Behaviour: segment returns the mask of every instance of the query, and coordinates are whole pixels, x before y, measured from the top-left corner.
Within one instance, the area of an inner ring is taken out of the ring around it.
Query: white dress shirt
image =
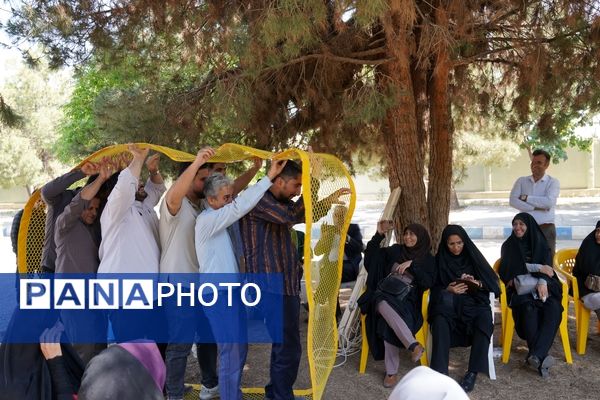
[[[134,177],[129,168],[125,168],[119,175],[117,183],[109,196],[105,207],[100,217],[102,235],[102,239],[99,250],[100,264],[97,273],[158,273],[160,255],[158,225],[158,217],[153,209],[166,189],[164,184],[153,184],[149,178],[145,186],[145,190],[148,195],[143,202],[134,200],[138,185],[138,179]]]
[[[513,187],[510,194],[510,205],[515,208],[523,212],[526,212],[533,216],[538,224],[555,223],[555,210],[556,204],[560,191],[560,184],[557,179],[545,174],[541,179],[535,182],[532,176],[526,176],[518,178]],[[523,201],[518,198],[522,195],[527,195],[527,200]],[[535,210],[535,208],[539,208],[544,210]]]
[[[268,177],[264,177],[256,184],[242,192],[234,201],[216,210],[207,205],[206,209],[198,215],[195,228],[195,241],[200,273],[239,273],[238,266],[233,247],[227,228],[236,222],[254,208],[272,184]]]

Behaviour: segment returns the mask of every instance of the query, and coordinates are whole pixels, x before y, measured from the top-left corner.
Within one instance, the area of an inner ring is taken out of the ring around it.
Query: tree
[[[12,103],[21,116],[20,122],[12,126],[0,125],[0,187],[26,186],[31,193],[33,187],[38,187],[55,175],[57,171],[65,168],[55,160],[53,153],[53,146],[58,137],[57,126],[62,115],[60,107],[65,103],[69,95],[69,71],[49,71],[47,63],[41,62],[37,69],[33,69],[26,64],[20,63],[11,78],[0,89],[6,100]],[[19,63],[18,57],[3,60],[4,66],[8,63]]]
[[[563,1],[501,0],[354,0],[267,0],[186,2],[141,0],[127,3],[83,2],[51,2],[38,0],[16,9],[7,29],[11,35],[36,40],[46,45],[54,63],[87,61],[91,53],[102,54],[105,65],[113,66],[132,58],[150,83],[161,82],[165,114],[171,123],[187,131],[236,134],[243,143],[271,149],[309,140],[317,150],[331,151],[348,161],[355,152],[376,153],[384,159],[391,187],[403,187],[397,214],[400,227],[413,220],[428,224],[435,241],[448,220],[455,125],[463,123],[458,117],[502,120],[503,129],[514,138],[524,126],[536,126],[541,141],[552,141],[561,134],[561,123],[577,124],[600,108],[599,60],[600,22],[597,2],[586,0]],[[167,86],[159,79],[163,70],[175,70],[177,65],[198,73],[181,81],[171,80]],[[163,140],[170,132],[162,131]]]

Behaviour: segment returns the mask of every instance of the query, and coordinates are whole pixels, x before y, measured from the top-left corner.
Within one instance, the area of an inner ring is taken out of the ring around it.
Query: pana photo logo
[[[193,307],[199,305],[207,307],[214,306],[219,300],[220,296],[227,296],[227,306],[231,307],[236,300],[234,296],[239,296],[239,300],[247,307],[254,307],[261,301],[261,289],[256,283],[224,282],[215,283],[209,282],[198,284],[192,282],[184,284],[180,283],[157,282],[151,279],[20,279],[19,309],[152,309],[156,306],[161,308],[165,299],[176,297],[178,307],[185,306]]]

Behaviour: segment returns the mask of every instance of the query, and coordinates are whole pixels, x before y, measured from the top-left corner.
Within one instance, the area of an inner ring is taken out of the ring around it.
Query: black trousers
[[[448,375],[449,357],[449,351],[451,347],[466,347],[470,345],[471,347],[468,369],[469,372],[480,372],[489,374],[488,353],[490,338],[484,331],[486,327],[492,324],[491,315],[489,309],[487,313],[483,312],[477,316],[471,321],[472,325],[472,334],[468,335],[465,329],[461,329],[459,324],[453,324],[445,317],[441,315],[437,315],[434,319],[431,325],[432,343],[431,368],[441,373]]]
[[[512,308],[516,331],[519,336],[528,343],[529,355],[535,355],[542,361],[547,355],[552,345],[560,324],[562,315],[562,308],[557,298],[549,297],[544,303],[538,300],[528,302]]]

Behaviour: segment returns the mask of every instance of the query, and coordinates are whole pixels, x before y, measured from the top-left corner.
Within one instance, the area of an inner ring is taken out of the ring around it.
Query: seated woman
[[[431,368],[447,375],[449,362],[449,348],[458,346],[463,347],[471,346],[468,370],[461,383],[461,387],[467,392],[473,390],[478,372],[489,374],[488,365],[488,350],[493,329],[492,315],[490,306],[489,293],[493,292],[498,298],[500,292],[497,275],[461,226],[449,225],[443,230],[439,249],[436,257],[437,277],[431,292],[429,311],[429,320],[431,325],[432,341]]]
[[[527,363],[538,370],[541,376],[545,378],[549,376],[549,369],[554,363],[553,357],[548,354],[560,324],[563,309],[561,303],[562,287],[551,265],[552,261],[550,249],[540,228],[532,216],[526,213],[519,213],[514,217],[512,224],[513,230],[511,235],[502,245],[499,272],[500,277],[506,285],[508,305],[511,307],[517,334],[527,342],[528,350]]]
[[[358,300],[362,313],[366,315],[367,337],[372,354],[376,360],[385,359],[386,371],[383,387],[392,387],[398,382],[399,348],[401,346],[410,350],[413,363],[419,360],[424,350],[423,346],[415,340],[414,334],[420,329],[423,322],[421,310],[422,295],[424,291],[432,286],[435,276],[434,258],[431,254],[431,240],[426,228],[418,224],[410,224],[403,231],[403,245],[397,244],[384,248],[379,247],[386,231],[392,230],[392,221],[379,221],[376,233],[368,244],[365,253],[365,267],[368,272],[366,291]],[[378,289],[378,284],[389,275],[396,277],[413,286],[406,297],[400,302],[397,297]]]
[[[578,281],[579,294],[584,306],[590,310],[595,312],[600,320],[600,292],[594,291],[586,286],[586,279],[591,275],[600,276],[600,221],[598,221],[595,230],[590,233],[583,241],[580,247],[576,257],[575,265],[572,272]]]

